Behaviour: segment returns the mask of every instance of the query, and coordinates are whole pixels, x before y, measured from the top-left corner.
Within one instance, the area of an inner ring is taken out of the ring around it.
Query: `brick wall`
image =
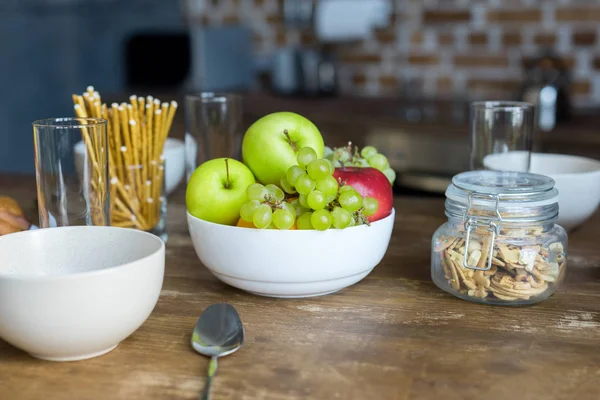
[[[513,98],[523,76],[522,64],[526,59],[536,56],[545,48],[551,48],[571,66],[573,84],[571,90],[575,103],[581,106],[600,105],[600,1],[586,0],[394,0],[395,11],[389,26],[385,29],[377,30],[360,42],[338,45],[334,47],[340,62],[340,85],[343,93],[361,95],[397,95],[410,88],[410,92],[439,97],[464,96],[471,98]],[[253,28],[256,54],[267,56],[280,46],[288,44],[315,44],[311,31],[297,32],[283,27],[279,0],[211,0],[202,15],[190,15],[192,21],[205,24],[245,23]]]

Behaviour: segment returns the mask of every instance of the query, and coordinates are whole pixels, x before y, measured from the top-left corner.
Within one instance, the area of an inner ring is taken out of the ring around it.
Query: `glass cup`
[[[39,213],[39,223],[41,228],[78,225],[93,225],[108,226],[110,222],[110,205],[107,120],[99,118],[53,118],[33,122],[35,162]],[[85,143],[84,155],[79,163],[76,159],[74,148],[76,143],[81,141]]]
[[[204,162],[214,158],[226,157],[237,159],[241,159],[241,145],[243,133],[242,124],[242,96],[229,93],[218,93],[206,92],[198,94],[186,96],[185,101],[186,131],[185,139],[186,157],[186,175],[188,180],[196,168]]]
[[[534,108],[532,104],[523,102],[480,101],[471,103],[471,141],[470,164],[471,170],[480,170],[485,169],[524,172],[529,172],[532,147],[534,124]]]
[[[111,180],[111,199],[112,203],[111,216],[111,225],[142,230],[152,233],[166,242],[168,238],[166,230],[167,201],[165,179],[165,164],[162,157],[158,163],[152,162],[145,165],[139,164],[123,165],[123,172],[125,176],[120,179],[115,176]]]

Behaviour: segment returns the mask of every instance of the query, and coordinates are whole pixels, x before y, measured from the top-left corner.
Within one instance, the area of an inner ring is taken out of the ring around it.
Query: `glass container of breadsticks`
[[[518,172],[484,171],[471,171],[455,175],[446,192],[445,213],[449,220],[437,230],[432,238],[431,273],[434,283],[441,289],[462,299],[485,304],[508,305],[520,305],[537,303],[552,295],[564,279],[567,259],[567,235],[564,229],[555,223],[558,216],[558,192],[552,179],[541,175]]]
[[[167,204],[165,188],[165,166],[163,154],[163,147],[170,130],[177,107],[177,102],[164,103],[150,96],[144,97],[130,96],[129,103],[113,103],[109,106],[101,102],[100,94],[90,86],[83,95],[73,95],[75,114],[80,117],[90,116],[108,119],[109,158],[111,226],[133,228],[151,232],[166,241],[166,218]]]

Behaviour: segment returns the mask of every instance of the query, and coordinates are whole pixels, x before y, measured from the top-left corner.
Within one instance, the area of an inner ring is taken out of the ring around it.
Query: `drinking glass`
[[[531,155],[534,125],[534,109],[532,104],[523,102],[480,101],[471,103],[471,141],[470,166],[472,170],[486,169],[525,172],[529,171]]]
[[[112,204],[111,215],[111,225],[121,227],[140,229],[151,233],[161,238],[165,242],[169,239],[166,229],[167,201],[165,179],[165,162],[161,158],[157,163],[123,165],[122,177],[113,176],[111,180],[111,200]]]
[[[35,162],[40,228],[44,228],[61,226],[84,225],[97,225],[106,226],[110,225],[110,210],[107,120],[99,118],[53,118],[33,122]],[[74,151],[75,144],[81,141],[85,144],[84,157],[78,160]]]
[[[241,159],[241,143],[243,134],[242,123],[242,97],[237,94],[204,92],[199,94],[185,96],[186,133],[185,137],[186,157],[186,175],[188,180],[196,168],[204,162],[214,158],[226,157],[237,159]]]

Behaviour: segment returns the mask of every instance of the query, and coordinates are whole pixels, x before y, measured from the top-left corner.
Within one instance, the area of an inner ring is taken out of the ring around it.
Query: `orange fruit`
[[[236,225],[236,226],[240,227],[249,228],[256,228],[252,222],[248,222],[241,218],[240,217]]]

